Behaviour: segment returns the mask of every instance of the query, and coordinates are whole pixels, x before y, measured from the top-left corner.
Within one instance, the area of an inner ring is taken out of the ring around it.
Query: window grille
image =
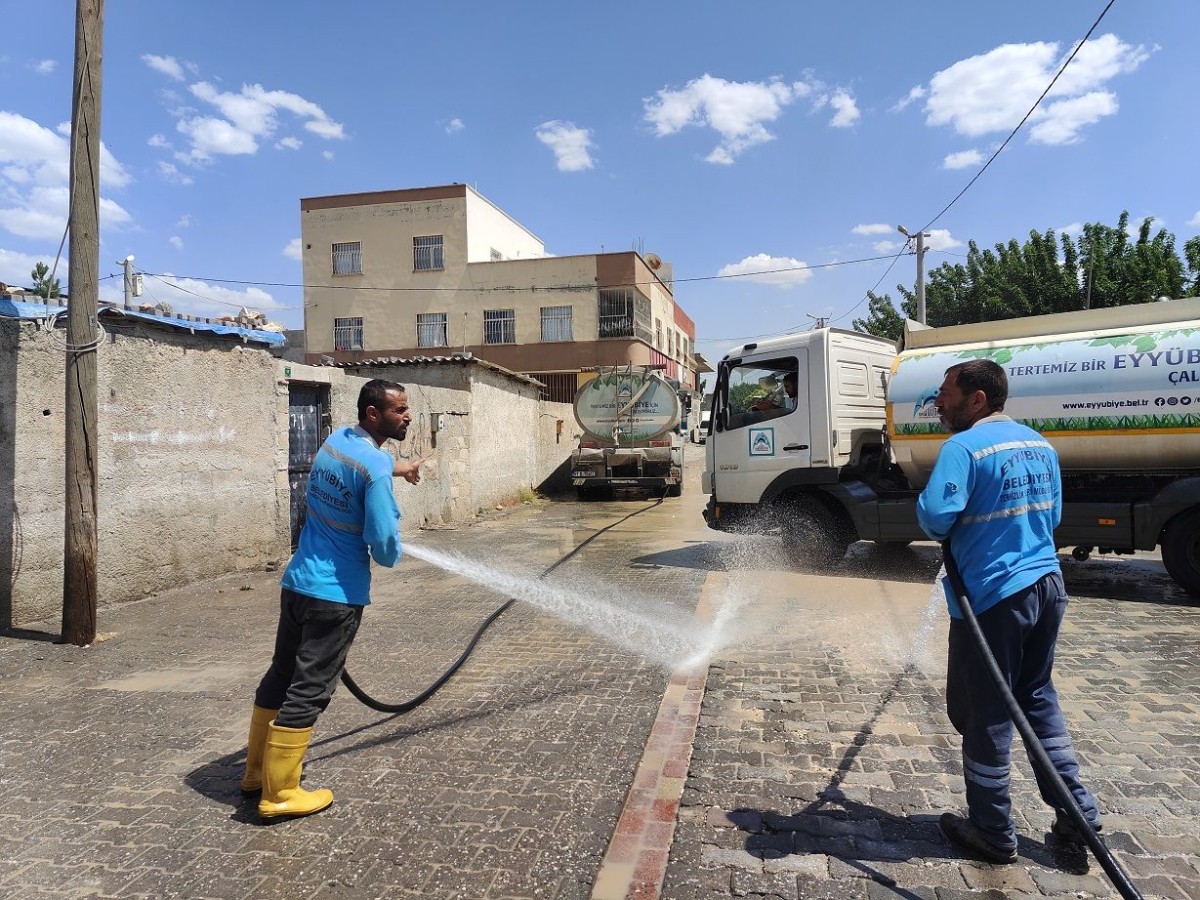
[[[504,310],[484,310],[484,344],[496,344],[515,343],[515,310],[511,309]]]
[[[335,350],[364,350],[363,317],[339,317],[334,319],[334,344]]]
[[[354,242],[332,243],[332,275],[354,275],[362,273],[361,242]]]
[[[419,347],[444,347],[448,345],[447,322],[447,313],[427,313],[417,315],[417,334]]]
[[[500,251],[494,248],[490,248],[490,258],[493,262],[497,261],[501,261],[503,257]]]
[[[623,290],[600,290],[599,295],[599,338],[634,337],[634,305],[631,293]]]
[[[569,306],[541,307],[541,341],[572,341],[573,308]]]
[[[444,268],[443,235],[413,237],[414,270],[438,270]]]

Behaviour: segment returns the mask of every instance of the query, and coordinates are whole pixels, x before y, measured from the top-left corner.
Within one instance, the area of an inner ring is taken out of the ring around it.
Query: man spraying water
[[[401,514],[392,495],[392,476],[396,474],[416,485],[422,460],[398,461],[380,448],[388,439],[403,440],[412,419],[404,386],[375,378],[363,385],[358,398],[358,424],[335,431],[323,444],[314,461],[307,491],[307,514],[296,551],[281,580],[280,613],[272,661],[257,690],[251,722],[242,791],[249,795],[261,790],[258,812],[263,819],[304,816],[326,809],[334,799],[329,789],[309,791],[299,787],[302,765],[317,718],[330,701],[370,596],[370,560],[387,567],[394,566],[402,553],[398,525]]]
[[[1040,434],[1002,415],[1009,389],[1003,368],[991,360],[976,359],[950,367],[934,402],[943,428],[952,433],[940,452],[916,511],[922,529],[936,541],[950,540],[952,558],[960,570],[973,611],[1002,675],[1054,766],[1092,827],[1100,829],[1100,817],[1094,797],[1079,780],[1079,768],[1058,702],[1052,672],[1056,641],[1067,602],[1053,535],[1062,513],[1061,481],[1056,451]],[[986,663],[972,643],[970,632],[947,579],[946,592],[951,617],[946,697],[948,717],[963,739],[962,750],[968,817],[945,813],[939,823],[945,836],[963,851],[994,863],[1011,863],[1017,859],[1015,827],[1011,816],[1010,775],[1012,720],[1000,694],[990,682]],[[1064,843],[1078,843],[1080,835],[1036,764],[1034,769],[1042,799],[1058,811],[1052,832]]]

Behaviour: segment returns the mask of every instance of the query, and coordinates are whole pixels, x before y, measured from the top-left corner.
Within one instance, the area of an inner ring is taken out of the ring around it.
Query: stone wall
[[[98,350],[98,597],[100,608],[206,578],[285,562],[290,552],[290,491],[288,473],[289,383],[327,384],[331,427],[355,423],[358,391],[368,377],[385,377],[407,385],[414,419],[405,442],[386,446],[396,455],[426,457],[422,482],[415,486],[397,478],[394,491],[405,515],[400,530],[408,540],[419,527],[469,520],[481,510],[517,501],[524,491],[560,487],[578,431],[569,405],[541,402],[536,384],[477,362],[430,363],[353,371],[297,364],[235,340],[133,323],[110,327]],[[42,621],[53,627],[61,617],[64,510],[64,329],[46,332],[39,324],[0,318],[0,630]]]

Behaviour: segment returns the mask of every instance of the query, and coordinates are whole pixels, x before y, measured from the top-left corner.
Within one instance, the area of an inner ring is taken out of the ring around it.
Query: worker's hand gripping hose
[[[942,543],[943,560],[948,578],[956,596],[964,619],[997,689],[1001,695],[1012,720],[1019,732],[1032,760],[1057,795],[1060,809],[1065,811],[1122,897],[1128,900],[1142,900],[1141,894],[1088,821],[1069,789],[1063,781],[1019,706],[991,651],[972,609],[961,574],[950,551],[950,542]]]

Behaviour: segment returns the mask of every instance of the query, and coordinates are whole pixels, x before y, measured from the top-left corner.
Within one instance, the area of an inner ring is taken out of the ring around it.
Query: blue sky
[[[294,328],[302,324],[302,289],[235,282],[299,283],[299,198],[467,181],[563,255],[640,248],[673,263],[677,299],[697,323],[698,349],[712,359],[743,338],[806,327],[819,315],[847,328],[900,248],[897,223],[916,231],[952,200],[1017,123],[1106,4],[1097,0],[889,3],[875,2],[657,3],[250,3],[129,0],[107,3],[103,70],[102,275],[129,253],[146,278],[150,296],[183,311],[212,315],[247,304]],[[1183,241],[1200,231],[1200,179],[1196,174],[1199,5],[1191,0],[1118,0],[1040,110],[972,188],[933,225],[928,267],[962,258],[968,239],[987,245],[1043,229],[1151,215]],[[36,260],[53,261],[65,222],[75,4],[0,0],[0,19],[11,36],[0,51],[0,281],[22,285]],[[898,259],[879,290],[914,279],[914,257]],[[102,299],[119,299],[120,280],[102,281]]]

